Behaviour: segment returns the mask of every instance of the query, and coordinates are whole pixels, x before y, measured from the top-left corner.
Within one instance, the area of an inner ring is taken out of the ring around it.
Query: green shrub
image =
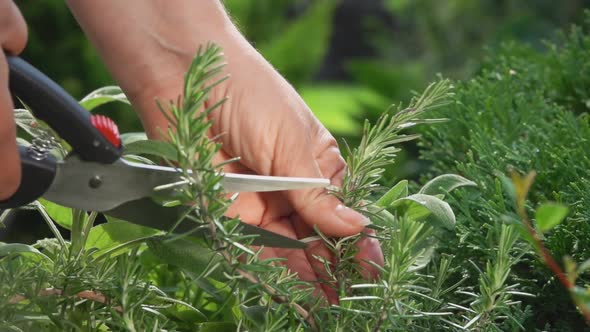
[[[386,259],[379,280],[363,280],[354,244],[364,235],[330,239],[321,234],[296,241],[243,224],[237,219],[223,216],[232,201],[221,188],[218,167],[213,165],[213,157],[222,146],[205,135],[211,124],[206,118],[223,100],[201,111],[212,87],[228,77],[215,78],[208,86],[205,82],[222,71],[220,49],[210,44],[205,50],[200,49],[185,78],[185,90],[176,104],[158,104],[176,127],[167,131],[170,142],[148,141],[143,133],[122,134],[125,158],[152,164],[148,156],[177,165],[186,180],[163,186],[156,200],[143,200],[143,208],[157,207],[158,202],[171,208],[158,208],[157,218],[132,218],[116,215],[124,220],[112,218],[113,211],[105,212],[108,223],[95,225],[97,213],[68,208],[41,199],[24,207],[38,210],[55,236],[30,245],[0,242],[0,330],[98,331],[103,330],[179,330],[183,331],[240,330],[381,330],[447,327],[465,322],[451,317],[456,308],[448,308],[445,294],[455,290],[458,285],[446,286],[444,282],[452,271],[449,258],[436,259],[437,268],[423,272],[432,260],[440,234],[452,233],[455,222],[454,212],[443,199],[446,192],[474,183],[454,175],[443,175],[432,180],[416,194],[410,195],[405,181],[400,182],[379,199],[375,195],[376,184],[388,163],[393,162],[399,150],[396,144],[417,138],[400,132],[419,123],[440,122],[421,118],[424,112],[447,103],[451,87],[449,80],[442,80],[429,86],[421,96],[413,98],[408,108],[392,107],[373,125],[365,121],[361,145],[349,150],[347,171],[342,189],[333,191],[346,203],[371,217],[375,233],[366,235],[383,240]],[[275,242],[301,249],[305,242],[322,241],[337,259],[334,263],[318,258],[325,265],[328,281],[339,295],[340,305],[325,306],[322,299],[312,295],[314,284],[301,281],[276,259],[262,259],[260,245],[271,245]],[[35,120],[28,109],[15,110],[17,125],[37,139],[55,134],[43,124]],[[80,103],[90,110],[110,101],[127,102],[117,87],[107,87],[96,91]],[[473,313],[490,313],[489,296],[481,296],[485,305]],[[57,144],[53,151],[61,160],[67,153],[67,147]],[[57,227],[70,229],[69,238],[62,236]],[[438,281],[435,288],[428,287],[431,279]],[[487,290],[505,283],[500,280]],[[514,236],[502,236],[510,243]],[[506,297],[490,304],[503,303]]]
[[[548,43],[544,50],[538,51],[529,46],[513,43],[505,44],[498,52],[490,53],[478,75],[470,80],[457,83],[455,103],[439,110],[435,115],[451,118],[448,123],[426,129],[421,152],[422,158],[430,162],[432,174],[451,171],[477,182],[480,192],[460,191],[453,197],[457,206],[457,237],[447,242],[443,252],[453,253],[459,261],[485,259],[494,248],[487,245],[488,230],[502,223],[511,224],[517,222],[513,200],[502,185],[501,176],[509,171],[524,173],[534,169],[538,175],[529,195],[528,208],[534,209],[547,200],[560,202],[570,207],[570,213],[564,222],[545,235],[545,245],[559,262],[566,255],[572,256],[576,262],[590,258],[590,144],[590,124],[587,112],[590,90],[590,37],[587,32],[590,20],[582,27],[575,27],[567,34],[560,34],[555,43]],[[521,283],[527,291],[537,296],[524,302],[534,314],[524,325],[528,328],[580,331],[585,325],[581,317],[569,300],[569,295],[547,268],[539,262],[533,250],[527,247],[527,254],[521,263],[513,266],[509,279]],[[478,272],[466,265],[465,272],[475,278]],[[589,280],[588,275],[582,277],[581,284]]]

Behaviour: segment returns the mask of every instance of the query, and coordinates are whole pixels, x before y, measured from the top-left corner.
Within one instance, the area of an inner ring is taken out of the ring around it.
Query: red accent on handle
[[[91,122],[94,127],[112,144],[117,148],[121,147],[121,142],[119,133],[118,128],[115,122],[106,116],[96,114],[91,116]]]

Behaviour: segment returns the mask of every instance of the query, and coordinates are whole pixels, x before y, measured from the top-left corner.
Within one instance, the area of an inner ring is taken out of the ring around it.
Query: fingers
[[[341,184],[345,163],[339,152],[335,141],[322,126],[316,132],[307,142],[296,136],[285,138],[288,142],[286,149],[277,152],[274,173],[287,176],[318,177],[330,178],[332,184]],[[329,236],[343,237],[359,233],[369,223],[368,219],[359,213],[343,205],[335,196],[331,195],[324,189],[288,191],[287,196],[295,210],[305,223],[311,226],[317,225],[320,231]]]
[[[21,171],[20,161],[17,150],[16,141],[16,128],[13,117],[13,106],[8,87],[8,66],[4,54],[0,52],[0,161],[0,200],[8,199],[17,189],[20,183]]]
[[[24,49],[27,38],[27,29],[23,18],[15,4],[11,1],[4,0],[0,0],[0,46],[4,52],[0,52],[0,161],[0,201],[9,198],[17,189],[20,183],[21,171],[20,162],[16,146],[16,128],[13,117],[13,106],[8,84],[8,67],[4,53],[15,54],[19,53]]]
[[[330,304],[338,304],[338,296],[337,289],[338,285],[336,279],[328,273],[328,269],[333,271],[336,267],[336,259],[334,255],[322,241],[313,241],[308,243],[305,252],[308,262],[319,280],[323,291],[326,295]],[[309,226],[301,221],[296,215],[291,218],[295,230],[299,239],[311,236],[315,233]]]
[[[371,229],[365,229],[363,238],[358,241],[356,245],[359,250],[356,258],[361,268],[361,273],[366,280],[373,280],[379,277],[379,269],[370,263],[371,262],[379,266],[384,266],[384,259],[381,247],[378,239],[374,238],[375,231]]]
[[[325,288],[317,274],[314,266],[311,265],[306,255],[306,251],[302,249],[268,248],[264,248],[260,258],[263,259],[278,257],[285,259],[284,263],[290,271],[297,274],[299,279],[312,283],[315,287],[315,294],[318,296],[326,296],[330,303],[337,303],[337,294],[332,290]],[[288,218],[279,218],[267,223],[263,229],[292,238],[297,238],[296,232],[292,223]]]
[[[10,54],[15,55],[19,54],[25,47],[27,40],[27,27],[22,15],[13,1],[7,0],[0,0],[0,43],[4,51]]]

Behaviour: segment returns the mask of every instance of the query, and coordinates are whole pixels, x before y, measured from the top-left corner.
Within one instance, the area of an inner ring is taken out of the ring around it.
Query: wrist
[[[223,48],[225,53],[239,54],[240,51],[228,51],[243,47],[246,42],[231,21],[220,1],[203,1],[181,0],[174,1],[112,0],[92,1],[68,0],[68,4],[82,27],[98,50],[113,76],[129,98],[138,112],[147,130],[153,134],[155,124],[162,125],[160,115],[156,110],[154,99],[173,100],[182,92],[184,74],[188,68],[199,46],[214,42]]]
[[[184,75],[195,55],[198,48],[210,42],[214,42],[224,49],[233,48],[238,41],[240,35],[218,1],[204,1],[210,5],[204,6],[199,6],[197,15],[191,15],[174,13],[152,26],[143,26],[141,46],[137,48],[127,57],[128,61],[120,62],[120,58],[116,60],[119,65],[113,64],[111,69],[117,80],[131,100],[148,97],[152,99],[156,96],[162,99],[176,99],[182,88]],[[174,95],[160,94],[170,92]]]

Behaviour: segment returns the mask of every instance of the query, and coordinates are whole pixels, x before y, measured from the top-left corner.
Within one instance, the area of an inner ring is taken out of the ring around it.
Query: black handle
[[[35,116],[44,121],[51,127],[65,140],[70,144],[75,152],[82,160],[103,163],[112,163],[121,157],[121,149],[113,145],[92,125],[90,113],[80,106],[76,100],[51,79],[19,57],[7,56],[7,60],[10,68],[9,77],[9,85],[12,94],[23,101],[33,112]]]
[[[40,154],[32,149],[23,146],[19,146],[19,150],[21,162],[21,182],[17,192],[8,199],[4,201],[0,201],[0,209],[15,208],[30,203],[43,195],[48,190],[52,183],[56,173],[57,161],[52,155],[46,154]]]

